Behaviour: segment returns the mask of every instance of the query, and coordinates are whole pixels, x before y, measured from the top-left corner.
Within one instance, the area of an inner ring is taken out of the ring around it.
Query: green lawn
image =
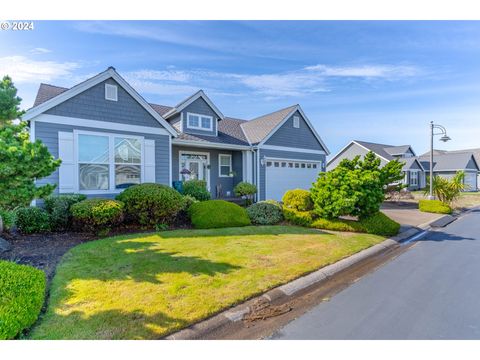
[[[382,237],[364,234],[344,233],[328,233],[313,229],[289,226],[252,227],[204,230],[181,230],[147,234],[141,234],[110,238],[82,244],[72,249],[64,256],[51,285],[49,305],[46,313],[31,333],[32,339],[147,339],[158,338],[216,313],[248,298],[383,241]]]
[[[480,205],[480,192],[462,192],[457,200],[453,204],[453,208],[459,209],[472,207]],[[424,195],[424,191],[413,191],[412,193],[416,201],[428,198]]]

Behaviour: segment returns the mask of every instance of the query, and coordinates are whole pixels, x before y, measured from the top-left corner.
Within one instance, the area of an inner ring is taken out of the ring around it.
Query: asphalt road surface
[[[424,238],[420,240],[409,250],[372,273],[360,279],[349,287],[273,333],[270,339],[480,339],[480,210],[474,210],[446,227],[430,233]]]

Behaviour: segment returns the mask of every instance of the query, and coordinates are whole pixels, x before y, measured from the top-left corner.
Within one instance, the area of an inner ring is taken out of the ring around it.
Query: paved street
[[[305,314],[274,333],[271,338],[276,339],[480,339],[480,210],[476,210],[437,232],[430,233],[427,237],[419,241],[408,251],[352,285],[329,300],[320,304]]]

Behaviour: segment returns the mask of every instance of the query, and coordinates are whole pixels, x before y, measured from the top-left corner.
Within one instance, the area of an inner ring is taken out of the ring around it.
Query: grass
[[[249,226],[251,227],[202,230],[183,230],[115,237],[82,244],[72,249],[64,256],[51,285],[49,305],[46,313],[31,333],[32,339],[149,339],[158,338],[185,327],[255,295],[331,263],[385,240],[380,236],[349,233],[329,233],[307,228],[288,226]]]
[[[480,192],[462,192],[457,200],[452,204],[454,209],[468,208],[480,205]],[[427,196],[425,196],[423,191],[413,191],[412,193],[416,201],[423,199],[427,199]]]

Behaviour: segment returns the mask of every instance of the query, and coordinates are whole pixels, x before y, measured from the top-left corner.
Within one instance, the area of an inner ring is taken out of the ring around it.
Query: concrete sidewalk
[[[442,214],[438,214],[422,212],[418,210],[418,204],[413,202],[405,202],[400,201],[396,202],[384,202],[381,207],[381,211],[389,217],[395,221],[401,224],[403,228],[412,227],[418,227],[422,225],[430,223],[442,217]]]

